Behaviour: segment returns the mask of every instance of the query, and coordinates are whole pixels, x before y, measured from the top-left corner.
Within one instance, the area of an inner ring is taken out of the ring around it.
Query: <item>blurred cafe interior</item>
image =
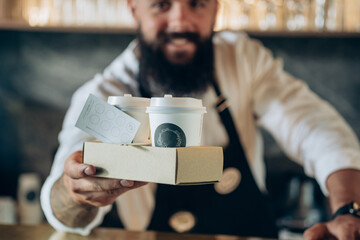
[[[0,196],[0,224],[19,224],[34,225],[47,223],[40,208],[39,197],[40,189],[49,172],[58,144],[57,136],[61,128],[62,122],[74,91],[81,85],[103,70],[110,62],[124,50],[136,34],[126,0],[0,0],[0,177],[1,181]],[[294,76],[305,81],[311,89],[335,107],[360,138],[360,0],[220,0],[220,5],[215,30],[245,31],[272,51],[275,57],[284,59],[284,69]],[[285,236],[292,236],[296,239],[296,234],[311,225],[329,218],[328,202],[313,179],[306,177],[301,167],[289,159],[267,132],[263,131],[265,145],[265,160],[267,164],[267,186],[277,215],[279,231]]]

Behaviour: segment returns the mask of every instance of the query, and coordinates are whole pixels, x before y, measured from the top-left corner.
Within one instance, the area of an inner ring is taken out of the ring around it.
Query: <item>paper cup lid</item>
[[[167,107],[147,107],[146,109],[146,113],[160,114],[164,114],[175,113],[173,114],[180,113],[197,113],[202,114],[207,113],[206,109],[205,107],[195,108],[185,108]]]
[[[150,99],[148,98],[136,97],[132,97],[132,95],[130,94],[126,94],[123,96],[109,96],[107,102],[112,105],[123,107],[148,107],[150,104]]]
[[[202,106],[202,100],[193,98],[179,97],[174,97],[173,99],[172,95],[165,95],[164,98],[151,98],[151,100],[150,107],[147,107],[147,113],[202,113],[200,114],[206,113],[206,108]]]
[[[151,98],[150,107],[157,107],[186,108],[202,108],[203,106],[202,104],[202,100],[193,98],[181,97],[172,97],[172,95],[166,95],[162,98]]]

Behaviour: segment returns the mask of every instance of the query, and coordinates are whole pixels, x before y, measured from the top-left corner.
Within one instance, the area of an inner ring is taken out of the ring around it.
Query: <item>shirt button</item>
[[[195,217],[191,212],[187,211],[179,211],[172,215],[169,220],[169,224],[176,232],[181,233],[188,232],[193,229],[196,223],[196,221]]]
[[[230,168],[226,168],[223,173],[222,177],[220,181],[214,185],[216,192],[222,195],[228,194],[234,191],[239,185],[241,181],[241,177],[242,177],[240,172],[237,168],[231,167]]]

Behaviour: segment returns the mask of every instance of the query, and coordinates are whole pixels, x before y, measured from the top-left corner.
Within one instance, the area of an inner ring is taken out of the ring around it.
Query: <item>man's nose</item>
[[[168,19],[168,31],[171,32],[184,32],[191,31],[191,22],[190,15],[189,11],[183,3],[176,3],[178,4],[174,4],[169,12]]]

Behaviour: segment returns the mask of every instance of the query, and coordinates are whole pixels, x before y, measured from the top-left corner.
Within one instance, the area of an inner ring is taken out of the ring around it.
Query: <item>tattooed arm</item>
[[[54,185],[51,191],[51,204],[53,212],[56,218],[60,221],[66,225],[70,227],[83,227],[90,223],[95,217],[98,210],[98,208],[89,204],[79,204],[74,201],[70,196],[65,186],[64,181],[63,175]]]
[[[54,185],[51,191],[51,207],[54,214],[57,219],[69,227],[83,227],[89,224],[95,217],[100,206],[104,206],[112,204],[118,196],[127,191],[144,185],[147,183],[115,179],[110,179],[94,177],[96,170],[94,166],[88,165],[82,163],[82,152],[78,151],[71,155],[66,161],[64,167],[64,173]]]

